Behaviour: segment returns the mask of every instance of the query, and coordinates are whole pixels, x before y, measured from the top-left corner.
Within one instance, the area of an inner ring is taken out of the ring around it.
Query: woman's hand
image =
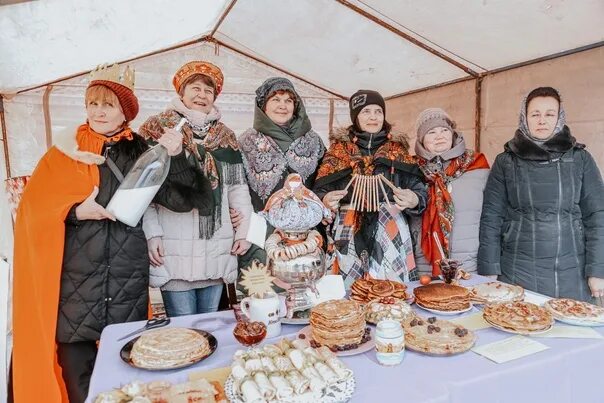
[[[397,208],[402,211],[408,208],[412,209],[417,206],[419,202],[419,198],[412,190],[406,189],[397,188],[393,190],[393,197]]]
[[[246,240],[242,239],[234,242],[233,246],[231,250],[231,254],[236,255],[243,255],[248,251],[251,246],[251,243]]]
[[[236,231],[243,220],[243,215],[239,210],[232,208],[229,209],[229,210],[231,222],[234,230]]]
[[[588,279],[588,284],[591,291],[593,297],[598,298],[604,297],[604,278],[590,277]]]
[[[99,191],[98,187],[95,186],[91,193],[80,205],[76,207],[75,213],[78,220],[99,220],[108,219],[114,221],[117,219],[111,214],[104,208],[95,201],[96,196],[98,195]]]
[[[323,199],[323,204],[328,208],[333,211],[335,211],[339,208],[339,204],[340,200],[344,198],[348,192],[347,190],[339,190],[335,191],[332,191],[326,194]]]
[[[182,151],[183,134],[173,129],[165,128],[164,133],[157,141],[160,144],[166,148],[169,156],[175,156],[181,153]]]
[[[164,263],[163,257],[165,253],[164,251],[163,242],[161,237],[153,237],[147,241],[148,245],[148,251],[150,262],[153,267],[157,267],[163,265]]]

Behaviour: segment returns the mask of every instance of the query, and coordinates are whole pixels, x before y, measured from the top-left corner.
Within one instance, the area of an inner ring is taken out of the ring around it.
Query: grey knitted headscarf
[[[519,124],[518,128],[522,134],[535,143],[542,144],[553,137],[560,132],[561,132],[566,124],[566,116],[561,101],[559,105],[558,119],[555,127],[552,133],[548,138],[544,139],[540,139],[535,137],[531,134],[528,126],[527,117],[527,99],[530,92],[523,99],[521,106],[519,118]],[[559,90],[555,90],[559,94]]]

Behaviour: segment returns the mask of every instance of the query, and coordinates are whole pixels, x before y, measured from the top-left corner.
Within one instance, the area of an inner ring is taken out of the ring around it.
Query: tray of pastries
[[[315,306],[311,309],[310,320],[310,338],[315,346],[324,346],[336,350],[348,350],[356,348],[368,339],[369,332],[367,332],[364,309],[356,301],[350,300],[329,300]]]
[[[139,336],[131,340],[122,347],[120,353],[121,359],[133,367],[151,370],[165,370],[185,367],[198,362],[212,354],[217,347],[217,340],[213,335],[203,330],[185,328],[169,327],[146,331]]]
[[[405,332],[405,344],[408,349],[419,352],[437,356],[458,354],[467,351],[473,347],[476,337],[474,333],[460,325],[457,325],[449,321],[439,319],[432,317],[425,319],[418,316],[404,320],[403,325]]]
[[[508,284],[500,282],[488,282],[486,283],[479,284],[471,288],[471,298],[474,303],[483,304],[517,301],[522,301],[524,298],[524,289],[520,286]]]
[[[409,300],[412,296],[407,293],[407,287],[405,284],[389,280],[363,279],[357,279],[351,286],[350,298],[361,303],[366,303],[372,300],[388,297],[393,297],[398,299]]]
[[[327,347],[313,348],[306,339],[287,340],[283,339],[275,344],[268,344],[261,347],[245,351],[241,350],[234,354],[231,372],[225,383],[225,393],[230,402],[238,403],[259,402],[322,402],[331,403],[348,401],[353,395],[355,388],[355,379],[351,370]]]
[[[94,403],[124,403],[128,402],[135,403],[187,403],[191,402],[218,403],[225,403],[227,402],[224,388],[217,381],[210,381],[203,378],[174,385],[166,381],[155,381],[147,383],[139,381],[134,381],[123,386],[119,389],[101,393],[95,398]]]
[[[564,323],[581,326],[604,326],[604,308],[586,302],[565,298],[557,298],[555,299],[551,299],[544,303],[544,308],[548,310],[553,316],[557,320]]]
[[[464,287],[451,284],[439,283],[434,283],[422,286],[414,289],[416,304],[423,309],[440,314],[455,314],[468,311],[472,308],[470,297],[470,291]]]
[[[526,335],[531,334],[542,333],[550,330],[553,325],[554,320],[552,315],[544,308],[534,304],[526,302],[515,301],[511,302],[486,305],[483,312],[483,317],[490,325],[496,328],[507,332]]]
[[[385,297],[371,301],[365,305],[365,319],[367,323],[376,324],[380,321],[386,319],[393,319],[401,322],[411,315],[414,315],[414,311],[408,303],[402,300],[392,297]]]

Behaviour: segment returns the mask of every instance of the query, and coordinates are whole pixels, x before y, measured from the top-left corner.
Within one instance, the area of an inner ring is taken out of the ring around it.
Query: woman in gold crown
[[[141,222],[135,228],[119,222],[104,208],[136,160],[148,147],[144,139],[130,129],[129,124],[138,114],[138,101],[133,91],[134,72],[128,68],[121,78],[118,64],[93,70],[85,98],[87,122],[76,129],[57,134],[53,145],[41,159],[27,184],[18,210],[15,232],[14,269],[14,337],[13,370],[14,399],[20,402],[84,402],[97,351],[97,343],[104,327],[110,324],[147,319],[148,312],[149,257]],[[192,191],[195,178],[186,161],[180,134],[170,129],[159,141],[172,157],[169,176],[155,198],[156,202],[176,211],[189,211],[194,207],[185,196]]]

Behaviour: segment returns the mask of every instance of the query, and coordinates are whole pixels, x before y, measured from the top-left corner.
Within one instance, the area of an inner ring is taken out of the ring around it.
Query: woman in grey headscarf
[[[478,272],[483,275],[498,276],[502,280],[548,296],[570,298],[587,301],[604,296],[604,186],[600,172],[593,158],[572,135],[565,121],[565,116],[558,91],[550,87],[541,87],[530,92],[521,106],[519,127],[513,139],[506,143],[504,152],[497,156],[485,188],[480,230],[480,245],[478,253]]]

